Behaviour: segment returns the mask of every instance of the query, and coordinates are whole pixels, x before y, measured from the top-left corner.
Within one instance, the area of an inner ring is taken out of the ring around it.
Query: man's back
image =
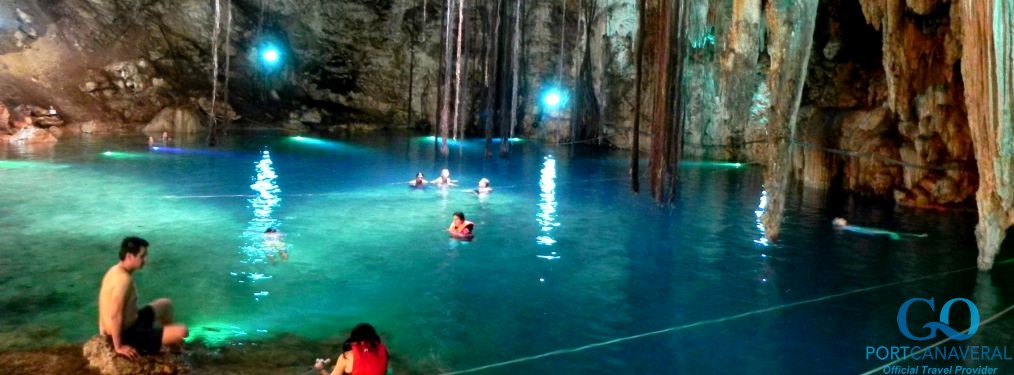
[[[131,326],[137,318],[138,313],[136,292],[131,274],[118,264],[112,266],[106,273],[103,278],[99,296],[99,328],[100,334],[109,334],[111,327],[106,327],[106,322],[111,321],[111,316],[118,308],[122,313],[122,321],[120,329]]]

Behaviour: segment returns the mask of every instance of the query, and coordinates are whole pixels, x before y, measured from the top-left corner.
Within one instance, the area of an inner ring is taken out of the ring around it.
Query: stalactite
[[[452,33],[454,22],[454,0],[447,0],[446,4],[445,33],[445,37],[443,80],[443,96],[442,105],[440,111],[441,116],[440,123],[440,137],[441,141],[440,150],[441,154],[446,156],[448,152],[447,141],[449,129],[449,123],[451,115],[450,110],[452,72],[453,67],[451,63],[453,56],[454,49],[452,47]]]
[[[771,63],[768,84],[771,97],[769,120],[767,125],[768,151],[764,186],[768,199],[766,208],[761,218],[768,240],[774,240],[779,237],[791,169],[791,143],[795,136],[797,114],[799,107],[812,44],[818,3],[807,0],[793,0],[791,1],[768,1],[766,10],[770,33],[768,51]]]
[[[632,140],[631,160],[630,164],[631,184],[631,188],[634,193],[639,192],[639,160],[640,148],[639,144],[640,136],[641,104],[642,97],[641,91],[643,60],[644,44],[646,21],[646,0],[638,0],[638,24],[635,57],[636,61],[635,66],[634,101],[634,112],[633,128],[631,134]]]
[[[1006,230],[1014,223],[1014,159],[1014,121],[1010,112],[1014,106],[1012,81],[1014,74],[1011,62],[1014,57],[1014,38],[1010,35],[1014,28],[1014,5],[1002,0],[993,1],[961,1],[957,3],[960,13],[962,33],[962,54],[961,65],[968,119],[979,175],[979,184],[976,196],[979,220],[975,231],[979,254],[977,263],[979,270],[990,270],[1006,234]]]
[[[221,16],[220,0],[215,0],[214,5],[214,21],[212,37],[212,49],[211,49],[213,65],[213,69],[211,75],[213,86],[211,101],[211,108],[209,112],[210,122],[210,126],[206,141],[212,147],[215,142],[214,135],[216,131],[217,120],[215,114],[215,109],[217,96],[218,82],[218,71],[219,73],[218,60]]]

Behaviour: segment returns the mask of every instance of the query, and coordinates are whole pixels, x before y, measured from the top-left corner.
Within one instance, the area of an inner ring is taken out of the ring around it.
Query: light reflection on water
[[[253,182],[249,187],[257,193],[247,200],[253,215],[242,235],[243,243],[241,250],[243,257],[241,262],[251,268],[260,268],[261,264],[278,261],[282,258],[286,246],[277,233],[267,234],[266,229],[273,228],[277,229],[280,225],[279,220],[273,217],[273,212],[281,203],[281,190],[276,181],[278,176],[274,169],[270,152],[266,150],[261,152],[261,159],[256,163],[255,174],[252,178]],[[242,272],[233,272],[232,274],[240,277],[239,283],[255,283],[272,279],[272,275],[268,274],[266,270],[253,270]],[[255,300],[259,300],[270,295],[263,285],[259,285],[253,295]]]

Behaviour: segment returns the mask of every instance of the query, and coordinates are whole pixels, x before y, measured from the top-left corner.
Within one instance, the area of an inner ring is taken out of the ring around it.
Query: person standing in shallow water
[[[329,374],[324,367],[324,363],[319,359],[314,367],[323,375],[383,375],[387,373],[388,361],[388,355],[387,350],[372,325],[362,322],[353,329],[348,339],[344,342],[341,353],[336,360],[334,369]]]
[[[139,310],[137,306],[137,292],[132,276],[134,272],[144,267],[148,251],[149,242],[138,237],[128,237],[122,240],[118,263],[109,268],[102,280],[99,296],[99,333],[108,337],[116,353],[133,359],[142,354],[158,353],[163,345],[180,345],[188,334],[187,326],[173,323],[173,307],[171,301],[166,298],[157,299]]]

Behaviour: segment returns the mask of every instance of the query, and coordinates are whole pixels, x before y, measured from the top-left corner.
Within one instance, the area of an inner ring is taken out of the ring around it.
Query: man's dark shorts
[[[143,354],[154,354],[159,352],[162,344],[163,327],[154,327],[154,321],[155,317],[152,305],[147,305],[139,310],[137,319],[133,325],[123,330],[121,334],[122,340],[124,344],[132,346],[139,352]]]

